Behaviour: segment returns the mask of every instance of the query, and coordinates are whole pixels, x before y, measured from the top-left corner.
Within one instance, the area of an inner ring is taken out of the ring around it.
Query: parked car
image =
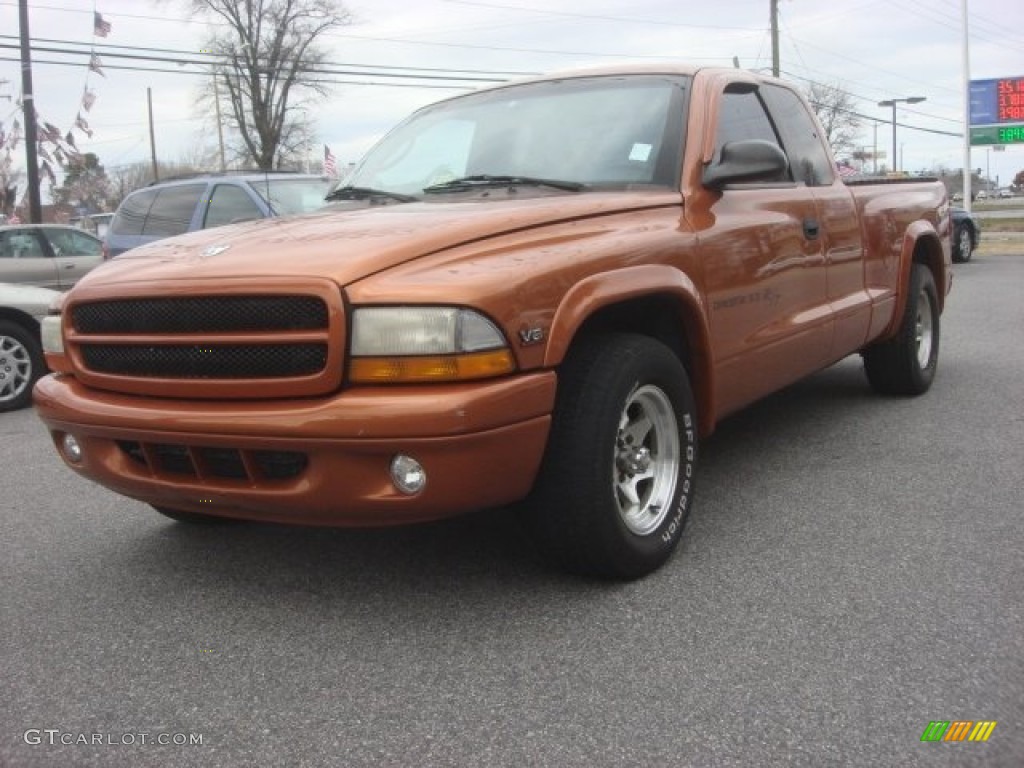
[[[327,177],[286,172],[257,172],[193,175],[151,184],[128,195],[118,208],[111,222],[104,241],[108,259],[135,247],[167,237],[237,222],[314,211],[325,204],[325,196],[333,181]]]
[[[20,224],[0,227],[0,281],[4,282],[30,285],[58,290],[67,290],[89,271],[103,261],[102,240],[75,227],[51,224]]]
[[[113,213],[98,213],[85,215],[80,217],[72,218],[69,223],[71,225],[95,235],[100,239],[104,238],[114,215]]]
[[[969,262],[980,240],[980,225],[977,219],[963,208],[953,207],[951,210],[954,228],[953,232],[952,255],[953,261],[959,263]]]
[[[28,406],[31,402],[32,388],[36,380],[47,371],[40,339],[40,322],[47,313],[52,301],[61,294],[52,290],[31,286],[0,283],[0,413]]]

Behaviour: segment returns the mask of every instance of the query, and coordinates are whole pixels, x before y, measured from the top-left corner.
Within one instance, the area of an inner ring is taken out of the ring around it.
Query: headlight
[[[452,381],[484,378],[510,373],[514,368],[513,357],[502,332],[488,319],[475,311],[452,307],[367,307],[354,310],[351,332],[352,341],[349,379],[357,383]]]
[[[61,330],[61,315],[48,315],[41,320],[40,325],[41,343],[45,353],[60,355],[64,354],[63,340]]]

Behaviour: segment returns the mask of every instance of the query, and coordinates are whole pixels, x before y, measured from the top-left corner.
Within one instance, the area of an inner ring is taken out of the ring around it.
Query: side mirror
[[[774,182],[785,181],[788,168],[788,158],[776,144],[763,140],[744,140],[727,143],[723,146],[719,162],[706,167],[703,174],[703,185],[713,189],[720,189],[730,184],[748,182]]]

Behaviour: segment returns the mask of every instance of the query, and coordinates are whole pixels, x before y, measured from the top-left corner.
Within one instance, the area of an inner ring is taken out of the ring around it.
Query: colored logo
[[[998,721],[931,721],[922,734],[921,741],[926,742],[936,742],[940,741],[955,742],[969,741],[974,742],[987,742]]]

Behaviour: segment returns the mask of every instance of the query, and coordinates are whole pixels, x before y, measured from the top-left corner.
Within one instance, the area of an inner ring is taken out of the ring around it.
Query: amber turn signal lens
[[[488,378],[510,373],[515,369],[511,352],[507,348],[472,354],[404,357],[359,357],[350,359],[349,378],[354,383],[392,383],[447,382]]]

